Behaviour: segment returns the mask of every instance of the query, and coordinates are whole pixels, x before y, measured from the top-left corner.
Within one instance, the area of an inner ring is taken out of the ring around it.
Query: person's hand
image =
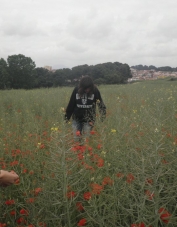
[[[4,170],[0,170],[0,186],[8,186],[15,183],[19,178],[19,176],[13,171],[9,171],[11,172]]]

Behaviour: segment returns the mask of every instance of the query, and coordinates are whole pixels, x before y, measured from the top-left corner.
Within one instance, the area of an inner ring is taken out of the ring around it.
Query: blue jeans
[[[83,135],[81,136],[86,138],[89,137],[91,129],[92,129],[92,126],[88,123],[90,122],[79,122],[75,120],[74,119],[72,123],[73,133],[75,141],[77,141],[81,138],[80,137],[78,134],[77,136],[77,132],[80,131],[80,134]]]

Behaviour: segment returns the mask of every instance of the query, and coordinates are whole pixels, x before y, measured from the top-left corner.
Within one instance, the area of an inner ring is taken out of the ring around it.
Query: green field
[[[0,147],[1,151],[0,158],[0,169],[13,170],[19,174],[21,180],[14,185],[6,188],[0,188],[0,226],[17,227],[74,227],[78,226],[97,227],[140,227],[177,226],[177,118],[177,81],[159,80],[155,81],[147,81],[124,85],[110,85],[98,87],[107,108],[107,116],[104,122],[100,121],[98,113],[95,126],[90,135],[82,145],[75,143],[73,139],[71,123],[65,124],[64,119],[64,110],[67,106],[73,87],[29,90],[18,90],[0,91]]]

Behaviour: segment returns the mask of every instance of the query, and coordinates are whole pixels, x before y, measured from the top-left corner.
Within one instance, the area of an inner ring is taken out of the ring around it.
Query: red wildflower
[[[37,196],[42,190],[42,188],[37,188],[34,190],[34,194]]]
[[[31,175],[35,174],[34,173],[34,171],[32,170],[28,173]]]
[[[102,147],[101,143],[100,145],[99,143],[97,146],[97,149],[101,149]]]
[[[104,165],[104,160],[101,158],[100,157],[97,161],[97,166],[99,167],[103,167]]]
[[[146,178],[146,183],[149,184],[153,184],[153,180],[149,178],[147,180]]]
[[[100,194],[104,187],[101,185],[94,183],[92,184],[91,185],[92,189],[92,193],[95,194]]]
[[[84,209],[84,208],[81,202],[77,202],[76,205],[78,211],[83,211]]]
[[[20,179],[18,177],[17,181],[16,179],[14,184],[17,185],[20,183]]]
[[[135,176],[134,178],[133,173],[132,175],[131,173],[127,175],[127,181],[126,179],[127,183],[131,184],[129,183],[133,183],[131,182],[135,180]]]
[[[33,203],[35,200],[35,198],[29,198],[25,201],[28,203]]]
[[[117,177],[120,178],[124,177],[124,174],[119,172],[119,173],[116,174]]]
[[[22,173],[27,173],[28,170],[27,169],[23,169]]]
[[[85,169],[89,170],[94,171],[94,168],[91,166],[85,163],[83,163],[83,164],[85,168]]]
[[[80,136],[81,134],[82,133],[78,130],[77,132],[76,130],[76,136]]]
[[[26,221],[23,217],[21,217],[17,219],[16,222],[18,224],[24,223],[25,225]]]
[[[28,216],[29,215],[29,211],[25,210],[26,209],[21,209],[20,212],[21,215],[25,215]]]
[[[15,204],[15,201],[13,200],[9,200],[5,201],[6,206],[7,205],[11,205]]]
[[[167,133],[166,136],[168,138],[172,137],[173,136],[169,133]]]
[[[146,190],[145,193],[149,200],[152,200],[154,196],[154,193],[153,193],[148,190]]]
[[[47,131],[44,131],[43,134],[43,136],[47,136],[48,132],[47,134]]]
[[[83,198],[86,200],[90,200],[91,198],[91,193],[90,192],[86,192],[83,194]]]
[[[43,145],[42,143],[40,146],[40,149],[44,149],[45,147],[44,143]]]
[[[18,165],[19,161],[18,163],[18,160],[16,160],[12,162],[11,161],[10,166],[13,166]]]
[[[92,147],[88,147],[88,151],[92,151],[94,149]]]
[[[102,185],[112,185],[113,184],[113,180],[109,177],[105,177],[102,182]]]
[[[72,198],[76,196],[76,193],[73,191],[71,191],[67,193],[67,197],[70,198]]]
[[[11,156],[16,157],[14,156],[20,155],[21,151],[22,150],[17,149],[16,150],[12,150],[11,153],[12,153]]]
[[[84,218],[80,220],[77,224],[77,226],[85,226],[86,224],[86,218],[85,220]]]
[[[43,222],[39,222],[38,225],[42,227],[46,227],[46,224]]]
[[[93,135],[97,132],[93,130],[89,132],[91,133],[89,134]]]
[[[168,224],[169,220],[169,219],[171,216],[171,214],[164,208],[160,208],[158,211],[158,212],[160,215],[161,220],[165,223]]]
[[[5,227],[8,226],[4,223],[0,223],[0,227]]]
[[[16,215],[16,211],[14,210],[13,209],[10,213],[11,216],[15,216]]]
[[[163,164],[168,164],[168,160],[167,162],[164,158],[162,161]]]
[[[79,160],[85,159],[84,158],[84,157],[82,153],[79,153],[77,156]]]
[[[138,224],[131,224],[131,227],[145,227],[145,224],[142,222]]]

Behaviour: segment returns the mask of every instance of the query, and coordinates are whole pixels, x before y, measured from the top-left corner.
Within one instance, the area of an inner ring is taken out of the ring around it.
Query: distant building
[[[52,66],[44,66],[44,68],[50,71],[52,71]]]

